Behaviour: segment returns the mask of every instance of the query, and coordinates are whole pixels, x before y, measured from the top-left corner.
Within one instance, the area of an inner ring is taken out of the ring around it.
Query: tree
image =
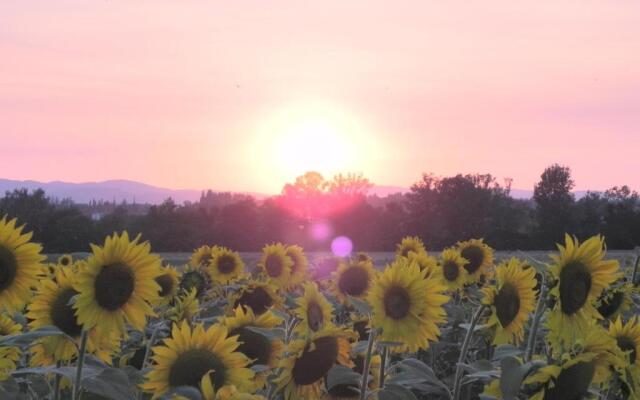
[[[569,167],[553,164],[545,169],[541,175],[540,180],[535,186],[533,196],[536,207],[535,213],[537,225],[537,229],[538,243],[545,248],[551,248],[556,243],[562,241],[564,234],[570,231],[571,223],[572,209],[575,200],[572,191],[574,184]]]

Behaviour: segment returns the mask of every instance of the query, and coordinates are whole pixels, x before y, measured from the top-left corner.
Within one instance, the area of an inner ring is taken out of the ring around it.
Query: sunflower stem
[[[54,377],[54,400],[60,400],[60,387],[61,377],[57,372]],[[57,360],[56,364],[56,368],[58,369],[62,366],[62,362]]]
[[[373,347],[375,339],[376,333],[375,328],[370,328],[369,335],[367,347],[367,352],[364,361],[360,391],[360,400],[365,400],[366,398],[367,391],[370,365],[372,354]]]
[[[461,365],[465,362],[468,351],[475,328],[486,306],[484,305],[480,305],[472,317],[469,327],[464,339],[459,358],[456,368],[454,383],[454,387],[453,400],[459,400],[462,383],[462,369]]]
[[[141,370],[144,370],[148,361],[151,352],[151,348],[153,345],[156,339],[159,329],[162,324],[160,323],[155,326],[155,327],[149,340],[146,346],[145,353],[141,367]],[[144,392],[141,388],[138,394],[138,400],[142,400]]]
[[[529,362],[533,355],[536,346],[537,336],[537,332],[540,324],[541,318],[544,312],[546,303],[546,299],[549,289],[544,282],[541,286],[541,291],[535,313],[528,339],[524,362]]]
[[[85,359],[86,354],[86,350],[88,339],[88,330],[83,330],[82,332],[80,348],[79,349],[76,377],[73,387],[72,400],[78,400],[80,396],[81,389],[81,385],[82,371]]]
[[[384,346],[382,350],[381,359],[381,365],[379,373],[379,387],[382,388],[384,387],[385,377],[386,361],[388,357],[389,353],[389,350],[387,346]]]

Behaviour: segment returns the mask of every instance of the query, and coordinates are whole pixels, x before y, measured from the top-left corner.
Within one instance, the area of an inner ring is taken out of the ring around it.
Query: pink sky
[[[363,173],[375,183],[408,186],[427,170],[443,176],[459,172],[481,172],[514,179],[514,187],[531,188],[545,166],[557,162],[571,166],[578,188],[602,189],[625,183],[640,191],[640,3],[636,1],[341,1],[296,1],[254,2],[81,0],[33,1],[5,0],[0,3],[0,141],[3,151],[0,178],[41,180],[90,181],[123,178],[174,188],[205,188],[275,192],[298,172],[295,165],[285,172],[274,167],[277,138],[265,137],[264,129],[276,115],[286,116],[296,107],[320,103],[356,122],[364,131],[343,133],[353,154],[349,168]]]

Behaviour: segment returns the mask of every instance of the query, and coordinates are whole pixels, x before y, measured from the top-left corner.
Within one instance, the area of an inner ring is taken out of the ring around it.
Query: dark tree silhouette
[[[568,167],[554,164],[544,170],[542,174],[539,182],[535,185],[533,198],[536,206],[535,214],[537,225],[537,236],[540,245],[546,248],[562,240],[564,233],[570,231],[572,212],[572,207],[574,204],[574,196],[572,190],[574,186],[574,182],[571,177],[571,172]]]

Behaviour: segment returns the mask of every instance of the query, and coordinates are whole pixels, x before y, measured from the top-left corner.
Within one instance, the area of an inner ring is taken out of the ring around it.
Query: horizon
[[[0,52],[6,55],[0,63],[0,117],[3,145],[12,150],[4,155],[8,179],[74,182],[101,181],[117,177],[175,189],[216,186],[231,191],[277,193],[282,185],[309,169],[318,170],[327,177],[338,171],[354,171],[384,185],[408,187],[426,170],[440,176],[478,172],[513,178],[515,188],[532,187],[545,167],[555,162],[572,167],[577,190],[604,190],[618,184],[640,189],[640,159],[636,153],[640,143],[640,5],[627,1],[540,4],[499,1],[488,3],[415,3],[407,9],[388,4],[326,2],[307,6],[285,0],[269,11],[244,4],[182,2],[175,4],[144,1],[135,3],[65,1],[38,3],[38,8],[24,2],[7,1],[0,4]]]

